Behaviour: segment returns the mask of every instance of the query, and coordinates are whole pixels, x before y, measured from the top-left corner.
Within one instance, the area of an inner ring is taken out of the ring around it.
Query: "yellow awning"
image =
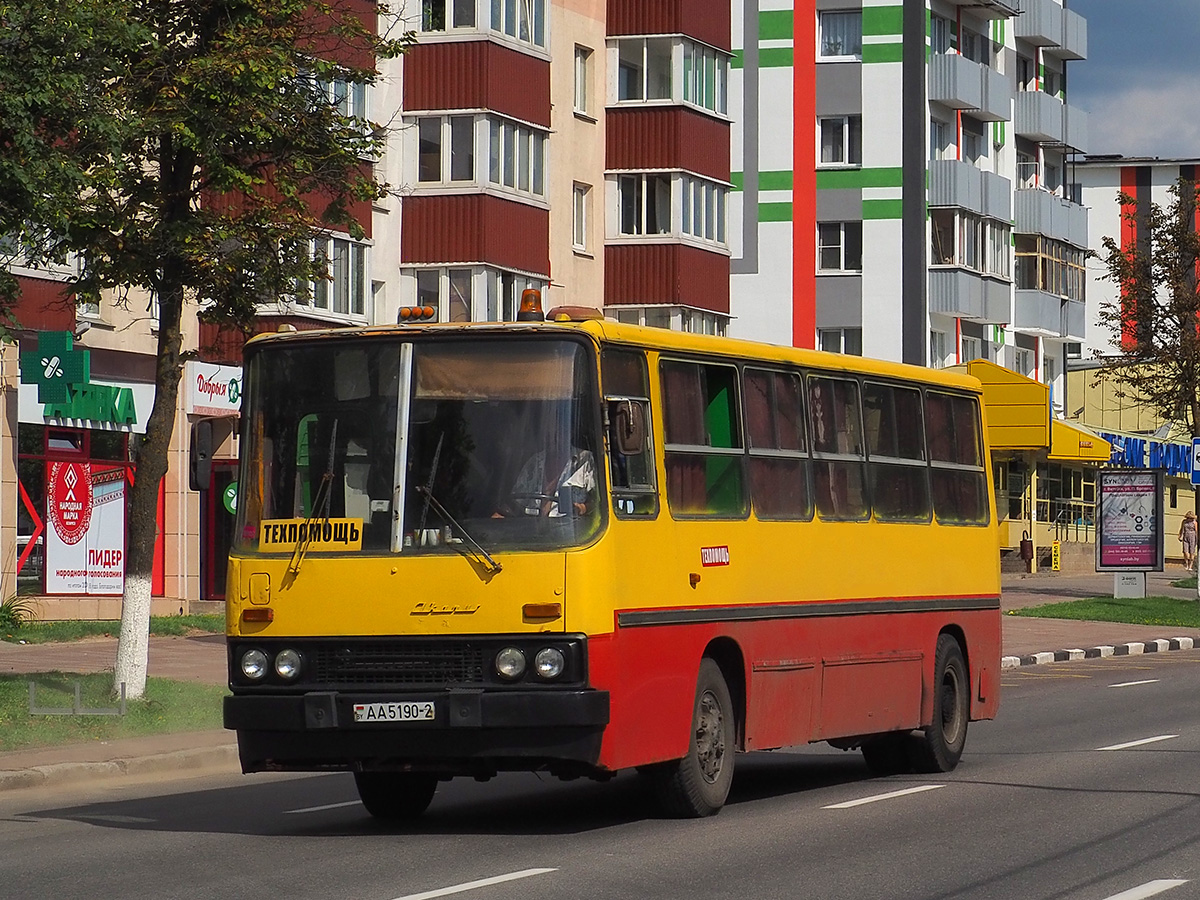
[[[982,382],[984,414],[987,422],[990,443],[993,450],[1044,449],[1051,444],[1051,421],[1049,407],[1049,387],[986,360],[977,359],[951,368],[965,371]]]
[[[1111,452],[1110,444],[1102,438],[1085,428],[1065,421],[1052,420],[1050,448],[1048,456],[1049,460],[1081,462],[1102,465],[1109,461]]]

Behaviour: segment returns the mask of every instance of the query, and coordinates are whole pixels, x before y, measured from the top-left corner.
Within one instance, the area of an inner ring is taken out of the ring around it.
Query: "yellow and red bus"
[[[525,322],[502,324],[417,324],[267,335],[246,347],[237,529],[228,573],[227,632],[231,690],[223,720],[237,735],[243,771],[353,771],[366,810],[382,818],[414,816],[426,810],[440,780],[520,770],[603,779],[635,766],[667,812],[684,816],[713,815],[727,799],[736,753],[823,741],[862,752],[872,772],[949,771],[963,752],[968,721],[994,717],[999,700],[1000,646],[998,544],[979,383],[968,376],[872,360],[613,323],[592,311],[561,307],[544,318],[531,297]]]

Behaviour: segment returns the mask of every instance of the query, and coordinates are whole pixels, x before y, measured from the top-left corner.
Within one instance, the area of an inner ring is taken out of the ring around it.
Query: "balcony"
[[[954,268],[938,269],[929,269],[929,290],[928,299],[930,312],[992,324],[1004,324],[1011,321],[1010,308],[1011,285],[1005,282],[986,277],[971,271]]]
[[[1004,221],[1011,221],[1011,199],[1012,185],[1008,178],[989,172],[985,172],[968,162],[957,160],[932,160],[929,165],[929,206],[953,206]]]
[[[1064,135],[1063,120],[1064,103],[1056,97],[1041,91],[1023,91],[1017,93],[1016,98],[1014,121],[1014,129],[1017,134],[1038,142],[1049,143],[1057,143],[1062,141]]]
[[[1037,234],[1064,241],[1077,247],[1086,248],[1088,244],[1088,213],[1087,208],[1040,189],[1019,189],[1014,192],[1015,208],[1015,231],[1020,234]]]
[[[981,18],[990,19],[1006,19],[1018,16],[1020,12],[1019,5],[1019,0],[948,0],[951,6],[970,7],[970,11]]]
[[[1081,301],[1068,300],[1039,290],[1018,290],[1014,292],[1013,318],[1012,326],[1023,333],[1039,333],[1045,336],[1075,341],[1084,341],[1086,326],[1085,304]]]
[[[975,117],[985,121],[1008,121],[1012,119],[1012,107],[1013,91],[1006,76],[991,67],[983,67],[983,99],[978,111],[974,113]]]
[[[938,53],[931,58],[929,66],[929,99],[943,104],[954,109],[969,110],[980,109],[983,101],[983,66],[957,53]]]
[[[1062,142],[1067,147],[1080,152],[1085,152],[1087,148],[1089,135],[1088,125],[1089,117],[1088,113],[1070,104],[1064,104],[1064,132]]]
[[[1048,52],[1062,59],[1071,60],[1081,60],[1087,58],[1087,23],[1083,16],[1073,10],[1065,9],[1063,20],[1063,36],[1060,47],[1048,48]]]
[[[1064,19],[1062,6],[1052,0],[1024,0],[1023,12],[1014,20],[1014,33],[1016,37],[1034,45],[1044,47],[1061,45],[1063,41]]]

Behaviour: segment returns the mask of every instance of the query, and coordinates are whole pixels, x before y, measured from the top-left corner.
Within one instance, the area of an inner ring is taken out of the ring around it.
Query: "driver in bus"
[[[512,487],[512,500],[507,509],[495,512],[492,517],[501,518],[508,514],[555,517],[586,515],[590,511],[596,491],[596,474],[593,454],[587,450],[557,444],[552,447],[538,451],[524,463]]]

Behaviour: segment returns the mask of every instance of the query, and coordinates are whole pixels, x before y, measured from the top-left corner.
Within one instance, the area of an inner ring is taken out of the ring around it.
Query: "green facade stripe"
[[[899,199],[864,199],[862,203],[863,220],[902,219],[903,201]]]
[[[742,191],[744,188],[744,173],[740,172],[731,172],[730,180],[732,185],[732,190],[737,191]]]
[[[780,202],[760,203],[758,209],[759,222],[791,222],[793,218],[793,208],[792,203]]]
[[[896,5],[883,7],[865,7],[862,11],[862,32],[864,36],[873,35],[903,35],[903,6]]]
[[[759,173],[759,190],[792,190],[793,186],[793,173],[789,171],[768,171]]]
[[[816,185],[819,190],[838,189],[888,188],[902,186],[903,169],[899,167],[880,167],[876,168],[833,170],[819,170],[816,174]]]
[[[744,68],[744,50],[735,50],[733,52],[730,64],[731,68],[736,70]]]
[[[792,40],[794,35],[794,15],[792,10],[773,10],[759,12],[759,40]]]
[[[902,61],[903,55],[903,43],[873,44],[862,44],[862,60],[863,64],[880,63],[897,63]]]
[[[759,64],[760,68],[779,67],[792,67],[794,63],[793,48],[759,47]]]

